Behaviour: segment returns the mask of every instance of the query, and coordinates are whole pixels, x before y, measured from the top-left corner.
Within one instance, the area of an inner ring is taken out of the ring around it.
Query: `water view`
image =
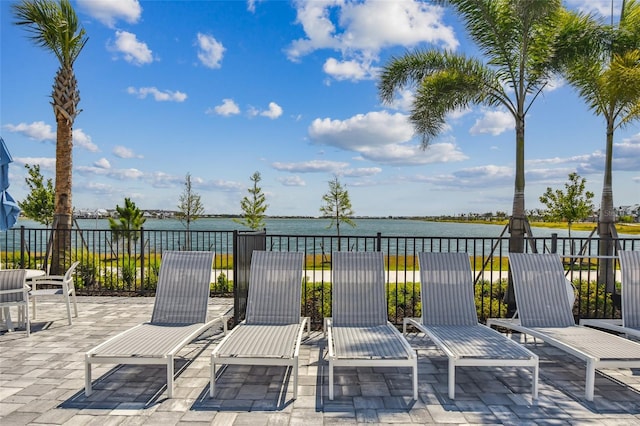
[[[383,236],[416,237],[498,238],[506,226],[502,224],[491,225],[487,224],[447,222],[432,222],[407,219],[368,218],[366,219],[355,219],[356,228],[341,223],[341,235],[348,236],[375,236],[379,231]],[[329,219],[311,218],[266,218],[266,233],[274,235],[336,235],[335,227],[328,229],[330,223]],[[228,218],[201,218],[191,223],[190,229],[194,231],[231,231],[235,230],[244,231],[249,229]],[[143,226],[145,230],[164,230],[179,231],[187,229],[178,219],[147,219]],[[109,230],[109,224],[107,219],[76,219],[81,230]],[[533,227],[532,231],[535,237],[549,237],[555,233],[560,237],[569,236],[566,228],[549,228]],[[26,228],[43,228],[43,225],[29,219],[20,219],[14,228],[22,226]],[[576,238],[587,238],[591,231],[580,231],[572,230],[572,236]],[[634,237],[630,235],[620,234],[621,237]],[[502,236],[509,236],[507,232]]]

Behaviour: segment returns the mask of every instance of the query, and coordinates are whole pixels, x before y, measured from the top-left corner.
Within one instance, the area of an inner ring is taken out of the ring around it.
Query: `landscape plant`
[[[69,0],[23,0],[12,7],[16,25],[25,27],[35,45],[53,53],[59,62],[59,67],[54,80],[52,96],[52,104],[57,127],[56,137],[55,207],[51,274],[63,274],[67,263],[65,258],[71,250],[71,233],[73,208],[72,199],[72,168],[73,124],[80,111],[78,107],[80,96],[74,69],[74,64],[88,40],[85,29],[81,27],[80,22]]]
[[[191,178],[191,174],[187,173],[185,178],[184,189],[179,199],[178,210],[175,215],[186,228],[185,249],[190,250],[191,248],[191,241],[190,228],[191,222],[196,221],[204,212],[204,207],[201,201],[201,196],[193,191]]]
[[[554,190],[549,186],[543,195],[539,197],[540,202],[545,205],[547,209],[543,213],[545,220],[556,221],[566,221],[568,229],[568,237],[571,238],[571,227],[574,222],[580,221],[585,219],[592,215],[594,207],[592,201],[594,194],[590,191],[585,191],[586,180],[574,172],[569,174],[567,183],[565,183],[565,191],[558,189]],[[573,255],[573,247],[571,247],[571,252]]]
[[[252,185],[248,190],[250,195],[243,198],[240,205],[244,215],[241,219],[233,218],[234,221],[247,227],[254,231],[265,229],[265,217],[268,206],[266,203],[266,197],[262,190],[258,185],[261,180],[261,175],[257,170],[250,178]]]
[[[53,221],[55,206],[55,192],[51,178],[45,181],[38,164],[34,165],[25,164],[28,174],[25,181],[30,191],[24,200],[18,203],[24,216],[44,225],[48,228]]]
[[[328,218],[332,220],[326,229],[330,229],[335,225],[337,233],[338,252],[341,248],[340,229],[340,224],[344,223],[353,227],[357,226],[351,218],[354,214],[351,204],[349,194],[345,186],[340,183],[336,175],[329,183],[329,191],[323,195],[322,199],[324,204],[319,208],[323,218]]]
[[[125,198],[123,207],[116,205],[117,218],[109,217],[109,225],[115,238],[124,241],[128,258],[131,258],[133,254],[133,243],[137,241],[140,237],[140,230],[146,219],[141,211],[131,199]]]

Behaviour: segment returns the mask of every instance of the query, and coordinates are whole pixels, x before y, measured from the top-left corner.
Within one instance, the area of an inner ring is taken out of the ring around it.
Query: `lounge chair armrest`
[[[405,317],[403,320],[403,335],[406,335],[407,331],[407,325],[412,325],[417,328],[418,328],[419,324],[421,324],[421,318],[417,318]]]
[[[325,317],[323,323],[323,333],[326,338],[327,333],[327,329],[332,325],[332,317]]]
[[[15,289],[4,290],[0,290],[0,295],[9,294],[22,293],[30,290],[28,286],[24,286],[23,288]]]

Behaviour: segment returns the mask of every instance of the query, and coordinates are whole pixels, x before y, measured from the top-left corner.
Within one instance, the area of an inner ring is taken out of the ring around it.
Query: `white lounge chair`
[[[594,399],[595,370],[605,368],[640,368],[640,344],[612,334],[584,326],[576,325],[570,305],[567,300],[564,270],[560,257],[556,254],[533,254],[511,253],[509,257],[510,269],[513,280],[520,322],[504,321],[494,318],[487,321],[487,325],[505,327],[535,337],[576,357],[586,363],[585,397],[589,402]]]
[[[305,326],[308,335],[309,329],[309,318],[301,318],[301,299],[304,253],[300,252],[276,252],[256,250],[252,252],[247,303],[245,319],[230,331],[211,353],[211,372],[210,397],[215,397],[216,365],[270,365],[291,367],[293,378],[293,398],[297,399],[298,377],[298,364],[299,350]]]
[[[384,272],[384,258],[382,252],[333,252],[332,257],[332,318],[325,318],[325,328],[328,345],[329,375],[329,399],[334,400],[334,368],[339,366],[394,367],[411,367],[413,376],[413,399],[418,400],[417,382],[418,378],[417,363],[417,355],[405,338],[388,320],[388,316]]]
[[[165,364],[167,369],[167,397],[173,398],[174,358],[181,349],[203,333],[217,322],[221,322],[226,332],[226,317],[222,315],[208,320],[208,309],[212,267],[214,252],[164,251],[162,257],[151,321],[137,325],[111,338],[87,352],[85,356],[85,395],[90,396],[92,392],[91,364]]]
[[[622,279],[622,312],[621,319],[581,319],[579,324],[609,330],[626,335],[628,337],[640,338],[640,251],[619,251],[619,256]]]
[[[8,331],[13,331],[14,329],[11,319],[10,308],[16,306],[18,309],[18,317],[24,324],[28,338],[30,335],[30,325],[28,307],[28,294],[29,288],[26,284],[26,270],[22,269],[16,269],[14,270],[0,270],[0,311],[0,318],[4,317]]]
[[[449,398],[455,399],[455,369],[459,366],[478,366],[523,367],[530,368],[532,373],[532,395],[535,400],[538,396],[538,356],[497,331],[478,322],[474,296],[473,279],[468,253],[437,253],[426,252],[418,254],[420,269],[422,318],[405,318],[403,322],[403,333],[406,334],[407,326],[411,325],[427,335],[448,357],[448,378]]]
[[[73,317],[78,317],[78,312],[75,288],[73,277],[73,273],[80,262],[76,261],[68,268],[64,275],[45,275],[32,278],[28,283],[31,287],[30,296],[32,303],[33,318],[35,321],[37,314],[37,299],[44,297],[58,296],[64,298],[68,319],[68,324],[72,326],[71,304],[73,304],[74,313]]]

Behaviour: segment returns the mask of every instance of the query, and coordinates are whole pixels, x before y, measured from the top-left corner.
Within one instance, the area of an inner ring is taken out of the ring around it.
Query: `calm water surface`
[[[355,219],[356,228],[341,223],[341,235],[348,236],[375,236],[379,231],[383,236],[416,237],[449,237],[472,238],[498,238],[504,229],[505,225],[496,225],[465,223],[433,222],[405,219]],[[269,218],[265,220],[267,233],[271,235],[335,235],[335,227],[329,229],[330,220],[326,219],[310,218],[289,218],[283,219]],[[230,231],[237,230],[244,231],[249,229],[227,218],[201,218],[191,223],[190,229],[196,231]],[[143,226],[147,230],[185,230],[185,226],[178,219],[147,219]],[[109,229],[108,219],[78,219],[78,223],[81,229]],[[532,230],[535,237],[547,237],[556,232],[560,238],[568,236],[568,229],[534,228]],[[31,220],[20,219],[15,227],[24,226],[28,228],[42,228],[43,226]],[[572,231],[572,236],[579,238],[587,237],[591,232],[586,231]],[[502,236],[509,236],[507,232]],[[626,237],[635,237],[630,234]]]

